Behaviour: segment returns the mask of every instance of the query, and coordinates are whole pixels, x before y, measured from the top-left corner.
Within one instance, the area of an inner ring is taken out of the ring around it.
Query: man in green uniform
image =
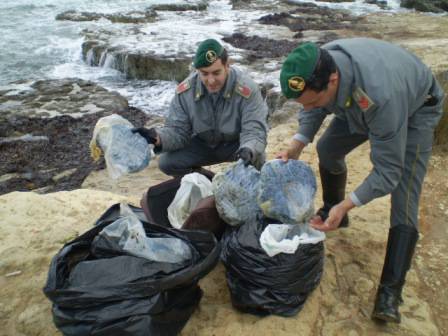
[[[329,231],[348,224],[348,211],[356,206],[361,206],[378,197],[391,194],[390,227],[385,260],[372,318],[379,320],[401,322],[398,307],[402,302],[402,290],[418,237],[418,207],[422,184],[432,147],[433,132],[442,114],[443,92],[430,70],[416,56],[397,46],[383,41],[363,38],[337,40],[319,47],[313,43],[304,43],[289,54],[282,67],[280,79],[283,94],[288,98],[294,99],[303,105],[303,110],[299,112],[299,130],[292,140],[289,148],[277,155],[284,160],[297,159],[305,146],[312,141],[327,114],[334,114],[332,121],[317,143],[324,204],[311,221],[311,225],[318,230]],[[370,142],[370,156],[373,168],[366,178],[349,196],[345,197],[347,170],[344,158],[349,152],[367,140]]]
[[[143,136],[149,143],[154,144],[154,153],[161,153],[159,160],[159,168],[168,175],[179,176],[189,173],[203,166],[238,159],[242,159],[246,166],[250,164],[260,168],[264,160],[264,151],[266,146],[267,130],[267,106],[261,95],[258,85],[245,74],[229,65],[227,50],[217,41],[213,39],[204,40],[199,46],[194,59],[195,71],[177,87],[176,93],[171,103],[164,127],[160,129],[152,129],[139,128],[133,130]]]

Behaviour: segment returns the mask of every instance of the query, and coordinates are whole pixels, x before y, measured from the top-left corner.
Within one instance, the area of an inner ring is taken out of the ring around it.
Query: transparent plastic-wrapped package
[[[228,170],[215,176],[213,180],[213,192],[215,196],[216,207],[221,218],[230,225],[235,226],[240,225],[248,221],[251,221],[262,215],[261,210],[257,203],[257,199],[260,177],[260,173],[252,166],[245,167],[241,159],[236,164],[232,165]]]
[[[192,258],[192,253],[190,247],[182,239],[171,237],[147,237],[142,223],[139,219],[126,204],[120,204],[120,209],[121,217],[114,222],[105,227],[98,235],[97,240],[93,243],[107,246],[116,250],[126,252],[132,255],[141,257],[158,262],[173,263],[184,263]]]
[[[148,165],[151,158],[151,151],[145,139],[139,135],[131,132],[133,125],[128,121],[119,115],[114,114],[99,119],[95,127],[90,145],[91,153],[94,160],[98,160],[103,150],[108,172],[111,177],[115,179],[125,174],[130,173],[137,172],[143,169]]]
[[[263,212],[266,217],[273,218],[283,223],[290,224],[294,223],[298,224],[307,222],[314,215],[314,199],[316,191],[316,179],[312,170],[305,162],[296,160],[290,160],[286,163],[281,160],[273,160],[266,163],[262,168],[260,176],[260,191],[258,197],[258,203]]]

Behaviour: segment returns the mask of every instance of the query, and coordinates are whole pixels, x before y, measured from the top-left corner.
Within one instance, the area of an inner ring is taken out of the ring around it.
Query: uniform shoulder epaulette
[[[360,87],[356,87],[352,94],[354,100],[359,107],[363,112],[366,112],[371,109],[375,107],[376,105],[373,101],[367,94],[367,93],[363,91]]]
[[[237,83],[235,90],[238,94],[247,99],[248,98],[249,98],[252,92],[252,91],[249,86],[243,84]]]
[[[190,82],[189,80],[185,80],[179,84],[176,89],[176,93],[179,94],[180,94],[186,91],[191,88]]]

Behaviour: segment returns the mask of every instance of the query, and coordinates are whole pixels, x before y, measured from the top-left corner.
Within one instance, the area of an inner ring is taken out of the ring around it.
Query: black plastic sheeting
[[[246,223],[237,228],[228,228],[221,242],[222,246],[221,259],[226,268],[227,283],[230,291],[233,306],[241,311],[262,316],[273,314],[284,316],[293,316],[301,310],[308,296],[318,285],[322,276],[324,260],[324,247],[323,243],[300,245],[294,254],[287,254],[281,253],[273,257],[269,257],[260,245],[259,238],[264,229],[268,224],[269,219],[264,219],[257,222]]]
[[[52,260],[44,293],[53,303],[53,318],[56,326],[64,335],[129,336],[164,336],[177,335],[185,325],[202,298],[202,292],[197,282],[215,267],[219,259],[220,247],[212,233],[201,231],[184,231],[152,224],[142,221],[147,236],[181,238],[193,248],[193,259],[183,263],[161,263],[108,250],[106,246],[92,250],[92,242],[103,228],[117,219],[119,215],[119,203],[106,211],[92,229],[65,245]],[[141,209],[133,207],[133,211],[141,218],[143,214]]]

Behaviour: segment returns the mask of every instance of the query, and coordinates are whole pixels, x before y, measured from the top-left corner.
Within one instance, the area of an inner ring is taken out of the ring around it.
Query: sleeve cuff
[[[349,196],[352,202],[358,207],[363,205],[359,199],[354,192],[351,192]]]
[[[296,133],[293,137],[293,139],[303,143],[306,145],[309,144],[310,140],[306,137],[303,135],[299,133]]]

